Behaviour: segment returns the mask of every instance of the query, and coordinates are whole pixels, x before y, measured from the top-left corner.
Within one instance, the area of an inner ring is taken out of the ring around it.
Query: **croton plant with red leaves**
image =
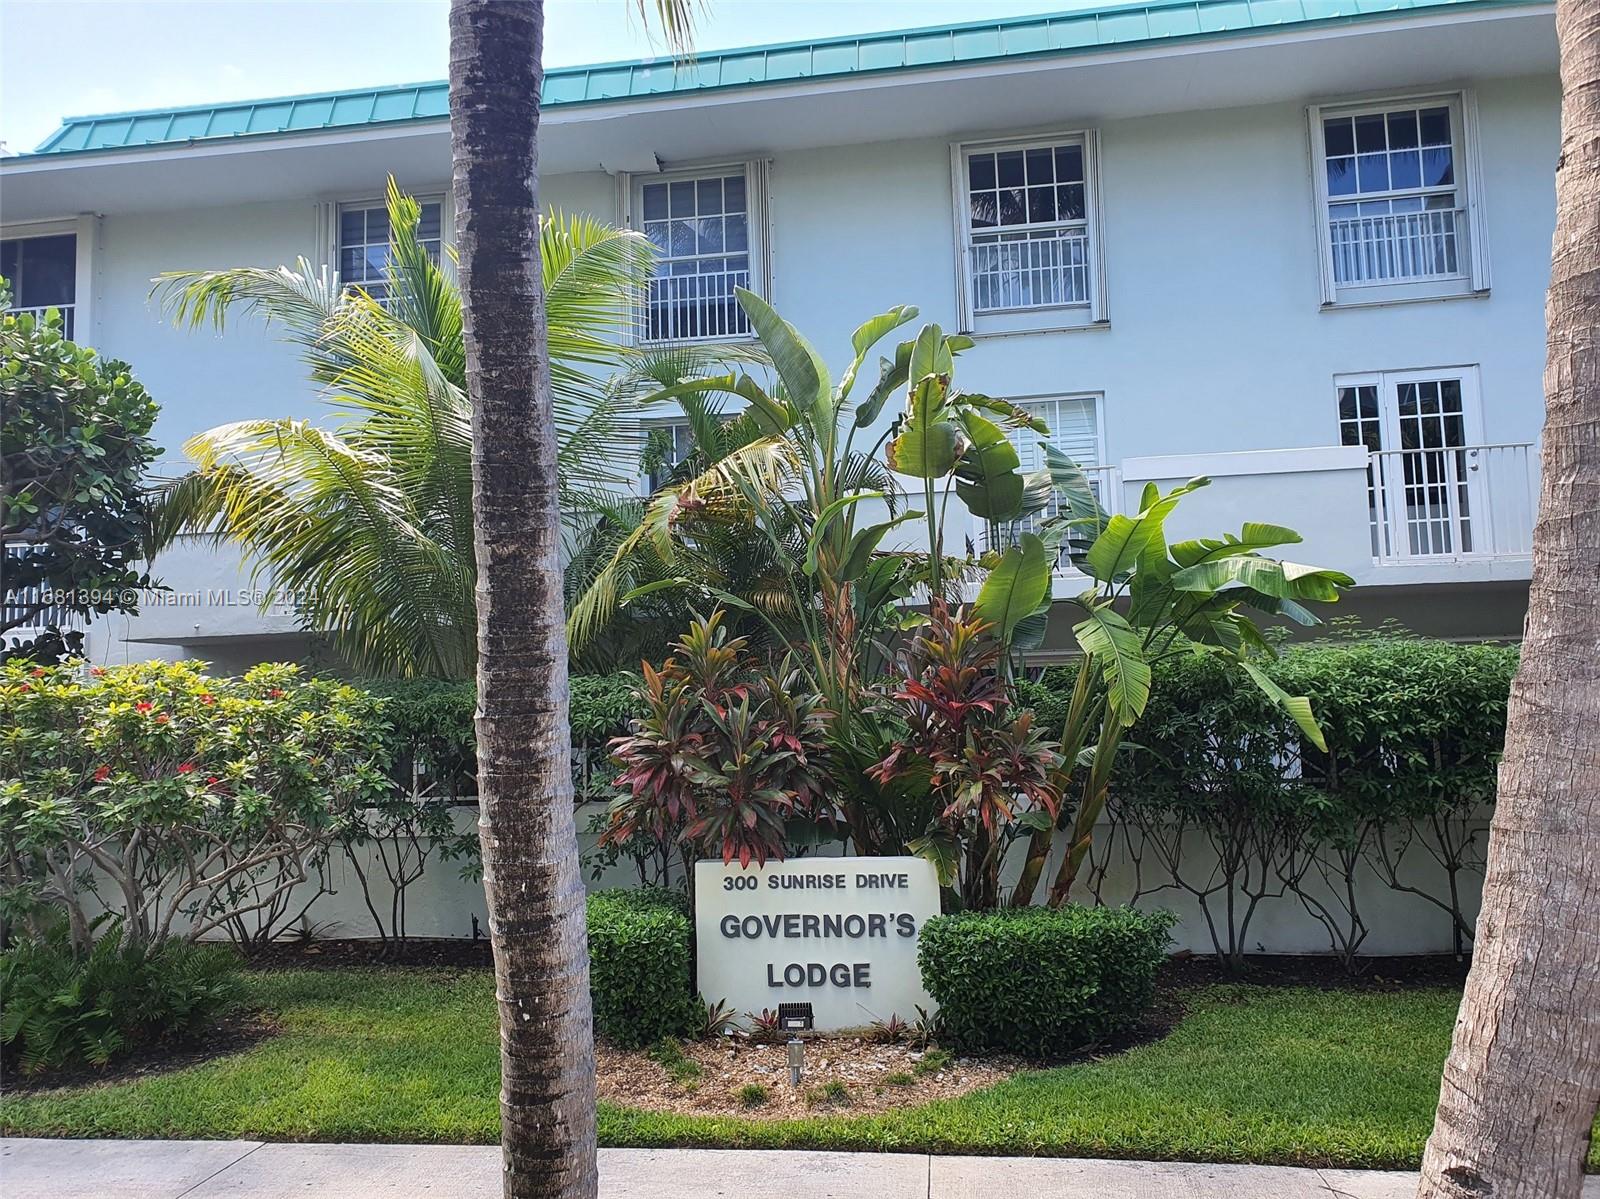
[[[934,862],[946,887],[958,884],[965,907],[991,908],[999,903],[999,867],[1011,839],[1037,821],[1055,819],[1061,794],[1050,778],[1062,759],[1057,745],[1039,734],[1030,711],[1017,709],[1000,669],[1002,650],[986,622],[963,609],[935,603],[925,624],[898,655],[899,679],[889,692],[884,705],[905,722],[906,732],[868,773],[879,784],[923,776],[936,801],[935,815],[925,834],[911,843],[910,849]]]
[[[621,846],[642,837],[657,846],[677,848],[687,865],[697,856],[719,856],[725,863],[737,860],[744,866],[785,857],[787,823],[796,818],[831,821],[833,811],[824,794],[824,739],[828,718],[820,696],[803,687],[802,676],[785,665],[771,671],[750,651],[746,637],[730,637],[718,610],[694,622],[658,670],[644,663],[637,695],[645,712],[630,722],[630,733],[611,741],[612,760],[621,770],[602,843]]]

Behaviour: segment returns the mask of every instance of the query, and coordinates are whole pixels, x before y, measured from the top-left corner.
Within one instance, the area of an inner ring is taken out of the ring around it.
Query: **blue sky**
[[[26,152],[51,132],[61,116],[230,100],[440,78],[447,74],[447,0],[0,0],[0,139],[8,153]],[[696,45],[708,49],[1087,7],[1087,0],[711,0],[702,8]],[[546,62],[563,65],[648,56],[660,51],[630,0],[547,0]]]

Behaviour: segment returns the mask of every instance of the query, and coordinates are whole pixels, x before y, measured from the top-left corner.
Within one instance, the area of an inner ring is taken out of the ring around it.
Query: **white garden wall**
[[[1107,863],[1098,891],[1103,902],[1117,905],[1138,896],[1138,907],[1170,909],[1178,916],[1173,948],[1209,954],[1212,944],[1204,916],[1193,897],[1172,885],[1151,853],[1131,854],[1126,833],[1102,822],[1096,842]],[[1369,931],[1360,952],[1370,955],[1445,953],[1453,951],[1450,916],[1425,899],[1390,888],[1370,865],[1361,866],[1356,905]],[[483,936],[488,933],[481,883],[460,877],[459,863],[435,861],[407,893],[408,931],[412,937],[471,938],[475,918]],[[1262,900],[1250,926],[1246,952],[1273,954],[1328,953],[1329,934],[1293,894]],[[324,876],[334,892],[315,899],[306,918],[318,937],[367,938],[377,935],[355,871],[341,854],[334,854]],[[1445,874],[1419,843],[1406,856],[1399,882],[1442,896],[1446,894]],[[1185,875],[1195,880],[1211,876],[1217,858],[1200,835],[1190,835],[1184,842]],[[368,849],[363,864],[373,885],[372,901],[387,918],[391,891]],[[585,870],[585,881],[592,888],[637,885],[637,874],[627,862],[594,881]],[[603,806],[596,804],[578,808],[579,843],[586,853],[594,847],[595,837],[582,831]],[[1480,877],[1470,872],[1462,875],[1468,919],[1476,918]],[[458,828],[471,830],[477,809],[464,807],[457,811]],[[1472,825],[1480,852],[1487,835],[1487,815]],[[1313,893],[1332,906],[1342,902],[1337,892],[1318,886]],[[312,897],[304,886],[290,909],[296,910]],[[1209,900],[1217,913],[1224,901],[1220,893]],[[1092,899],[1086,887],[1080,887],[1074,898]],[[827,853],[846,857],[840,848]]]

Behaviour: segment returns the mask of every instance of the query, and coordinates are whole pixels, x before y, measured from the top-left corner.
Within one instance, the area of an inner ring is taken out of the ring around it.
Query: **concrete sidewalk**
[[[602,1199],[1012,1199],[1031,1195],[1069,1199],[1412,1199],[1416,1175],[1342,1170],[1033,1158],[931,1157],[925,1155],[762,1151],[613,1149],[600,1151]],[[306,1199],[430,1196],[494,1199],[499,1193],[499,1149],[479,1146],[283,1144],[248,1141],[103,1141],[0,1139],[0,1193],[7,1199]],[[1585,1199],[1600,1199],[1600,1179],[1589,1179]]]

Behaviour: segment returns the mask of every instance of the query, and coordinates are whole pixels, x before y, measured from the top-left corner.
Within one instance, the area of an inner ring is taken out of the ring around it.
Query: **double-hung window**
[[[339,206],[337,257],[340,281],[346,287],[359,287],[381,303],[388,299],[387,267],[389,263],[391,232],[387,206],[380,202],[345,203]],[[438,199],[420,201],[421,214],[418,229],[418,240],[437,260],[442,250],[443,238],[443,202]]]
[[[1338,303],[1446,296],[1483,289],[1487,282],[1469,177],[1468,101],[1462,94],[1312,109],[1312,122],[1326,302]]]
[[[963,320],[976,332],[1083,325],[1103,318],[1095,212],[1094,135],[1079,133],[1024,140],[954,146]]]
[[[751,327],[735,295],[740,287],[763,293],[761,164],[744,164],[659,177],[634,177],[630,190],[630,223],[649,239],[657,253],[654,269],[638,308],[638,338],[646,342],[716,341],[749,336]]]
[[[46,311],[53,309],[60,311],[65,337],[75,338],[77,298],[77,237],[75,233],[57,233],[48,235],[7,238],[0,240],[0,275],[7,280],[11,292],[10,309],[29,313],[42,318]]]

